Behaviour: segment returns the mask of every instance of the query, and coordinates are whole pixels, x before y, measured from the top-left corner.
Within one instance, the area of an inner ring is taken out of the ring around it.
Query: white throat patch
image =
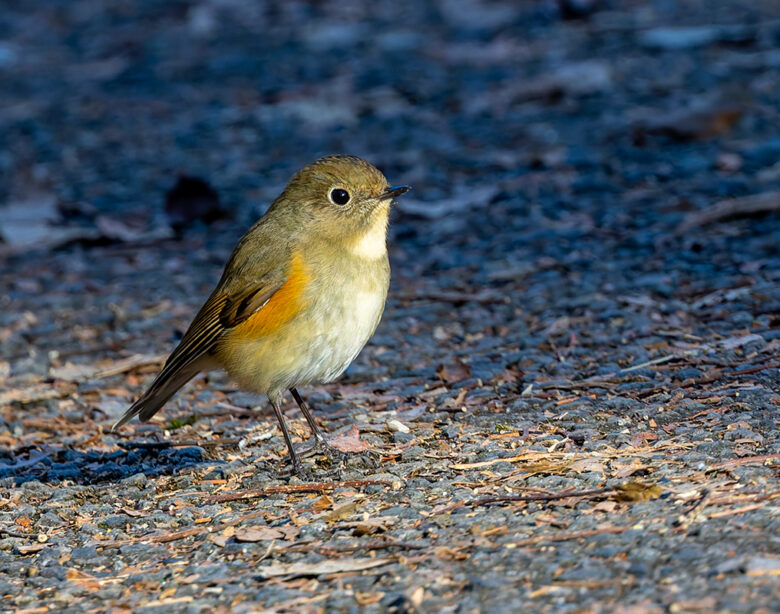
[[[387,250],[386,247],[387,216],[380,215],[368,231],[353,244],[351,250],[354,255],[364,259],[373,260],[379,259],[385,255]]]

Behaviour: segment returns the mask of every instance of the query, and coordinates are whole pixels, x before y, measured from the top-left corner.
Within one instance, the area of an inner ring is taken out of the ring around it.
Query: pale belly
[[[306,308],[282,327],[268,336],[230,348],[223,356],[224,367],[242,388],[268,394],[278,394],[287,389],[315,382],[330,382],[342,374],[368,341],[380,321],[386,297],[389,277],[386,273],[378,278],[353,279],[348,285],[342,281],[327,288],[314,288]]]

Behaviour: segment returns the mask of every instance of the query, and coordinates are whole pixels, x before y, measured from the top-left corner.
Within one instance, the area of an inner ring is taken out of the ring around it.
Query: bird
[[[221,369],[244,390],[267,395],[281,429],[295,474],[306,476],[307,472],[296,453],[281,409],[286,390],[291,393],[312,431],[316,446],[334,459],[342,454],[329,444],[298,389],[308,384],[333,382],[346,370],[376,330],[383,313],[389,287],[390,271],[386,242],[389,214],[394,200],[412,188],[406,185],[391,186],[381,171],[367,161],[351,155],[337,154],[323,157],[297,171],[266,212],[239,241],[226,264],[220,280],[147,390],[131,405],[112,427],[112,433],[136,416],[147,422],[177,391],[200,372]]]

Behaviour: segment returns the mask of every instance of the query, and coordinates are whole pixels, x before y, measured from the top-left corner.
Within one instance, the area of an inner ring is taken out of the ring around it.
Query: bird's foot
[[[373,469],[378,468],[381,457],[378,453],[369,450],[358,452],[345,452],[340,450],[329,443],[324,439],[318,439],[315,443],[312,449],[312,453],[321,453],[330,461],[331,465],[354,465],[356,462],[368,468]]]
[[[293,475],[295,475],[301,480],[305,482],[311,482],[315,481],[312,472],[298,459],[296,458],[292,460],[292,471]]]
[[[318,438],[313,447],[313,452],[323,454],[333,463],[345,464],[351,456],[350,453],[342,451],[332,445],[325,438]]]

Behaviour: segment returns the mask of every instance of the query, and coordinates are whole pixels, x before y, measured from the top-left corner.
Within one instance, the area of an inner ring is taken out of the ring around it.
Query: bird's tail
[[[114,431],[136,416],[143,422],[148,420],[182,387],[200,371],[199,367],[191,365],[187,368],[177,370],[171,373],[164,368],[144,394],[129,407],[125,413],[116,421],[111,430]]]

